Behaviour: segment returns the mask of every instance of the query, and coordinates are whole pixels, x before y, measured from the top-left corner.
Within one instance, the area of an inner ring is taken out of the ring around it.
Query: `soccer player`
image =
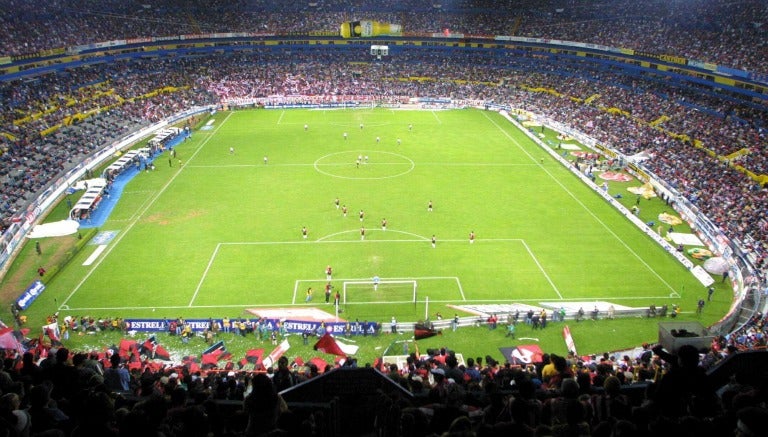
[[[359,220],[362,222],[364,219],[364,211],[361,209],[359,212]]]
[[[379,144],[380,142],[380,138],[378,135],[376,138],[376,143]]]
[[[475,238],[475,234],[474,231],[471,231],[469,234],[469,243],[472,244],[473,244]]]
[[[356,161],[356,168],[358,168],[359,169],[361,161],[361,160],[359,157]]]
[[[304,130],[307,131],[308,131],[308,124],[305,124],[304,126]]]
[[[229,148],[229,152],[232,156],[235,152],[235,151],[234,147],[231,147]]]
[[[362,130],[364,126],[364,124],[362,123],[360,123],[360,130]]]
[[[347,213],[348,211],[346,205],[343,205],[342,208],[342,212],[344,217],[347,217]]]
[[[332,279],[332,269],[330,265],[328,265],[325,270],[326,277],[328,281],[331,281]]]
[[[396,141],[398,146],[401,145],[401,139],[398,137]]]
[[[343,137],[345,141],[347,140],[347,136],[348,136],[347,132],[344,132],[343,135]]]
[[[433,210],[433,202],[430,200],[429,199],[427,210],[429,211],[427,212],[432,212]]]
[[[432,248],[436,248],[436,237],[434,234],[431,239],[431,242]]]
[[[263,161],[265,165],[268,163],[268,157],[266,156],[264,156]]]
[[[371,279],[373,280],[374,291],[377,291],[380,280],[379,276],[375,276]]]
[[[381,223],[381,227],[383,231],[386,231],[387,226],[387,222],[386,218],[383,218]]]
[[[337,210],[340,208],[340,201],[338,197],[336,197],[334,201],[335,206]]]
[[[360,230],[361,240],[364,240],[365,236],[365,228],[363,227],[362,226]]]
[[[308,235],[308,231],[306,227],[302,227],[302,231],[301,229],[303,239],[307,239]]]
[[[330,299],[332,292],[332,288],[333,288],[330,282],[328,282],[325,287],[325,302],[326,304],[330,304]]]
[[[409,124],[408,129],[409,131],[413,131],[412,130],[413,125],[411,124]]]
[[[309,302],[313,299],[312,298],[313,291],[311,287],[309,287],[306,292],[306,295],[305,302]]]

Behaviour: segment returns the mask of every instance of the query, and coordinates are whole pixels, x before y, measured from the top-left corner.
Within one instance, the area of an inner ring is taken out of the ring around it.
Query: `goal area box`
[[[396,302],[404,303],[409,302],[416,303],[418,294],[417,292],[418,286],[416,280],[371,280],[367,281],[343,281],[342,299],[342,303],[346,305],[350,299],[357,302],[381,301]]]
[[[376,285],[371,278],[335,278],[331,281],[323,279],[299,279],[295,281],[293,295],[293,304],[303,303],[304,290],[310,287],[322,294],[325,286],[328,282],[332,283],[334,295],[338,290],[341,305],[371,304],[412,304],[435,300],[442,301],[460,302],[466,300],[464,294],[461,283],[458,277],[426,277],[405,277],[381,278]]]

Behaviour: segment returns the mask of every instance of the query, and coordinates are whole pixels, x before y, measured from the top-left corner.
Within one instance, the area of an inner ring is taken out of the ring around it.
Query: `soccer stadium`
[[[476,0],[355,2],[254,0],[50,1],[0,0],[0,178],[0,348],[4,359],[0,379],[1,436],[459,436],[764,435],[768,419],[765,297],[768,244],[768,63],[768,6],[759,0],[589,1]]]

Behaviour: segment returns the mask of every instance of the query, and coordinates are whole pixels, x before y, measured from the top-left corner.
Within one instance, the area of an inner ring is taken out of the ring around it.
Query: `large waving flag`
[[[21,353],[26,351],[19,339],[19,335],[14,332],[13,328],[6,327],[1,329],[0,330],[0,348],[8,350],[15,350]]]
[[[290,347],[290,343],[289,345],[287,338],[277,346],[267,357],[263,359],[263,364],[265,368],[270,368]]]
[[[155,335],[152,335],[144,341],[140,347],[140,353],[145,355],[148,359],[158,359],[166,361],[171,361],[170,353],[161,345],[158,342]]]
[[[568,325],[564,325],[566,326],[563,329],[563,334],[565,342],[569,352],[573,352],[575,356],[576,355],[577,355],[575,344]]]
[[[327,333],[321,337],[314,346],[315,350],[322,352],[339,356],[347,356],[356,353],[359,347],[355,345],[348,345],[337,341],[330,333]]]
[[[122,358],[127,360],[132,354],[132,352],[137,346],[137,341],[130,339],[121,339],[119,346],[118,352],[121,357]]]
[[[228,352],[225,345],[223,341],[219,341],[208,348],[202,353],[202,362],[203,366],[213,367],[217,365],[218,361],[227,359],[231,358],[232,354]]]
[[[262,348],[258,349],[251,349],[247,351],[245,357],[240,360],[238,364],[241,369],[248,364],[252,364],[255,366],[261,363],[262,361],[265,350]]]

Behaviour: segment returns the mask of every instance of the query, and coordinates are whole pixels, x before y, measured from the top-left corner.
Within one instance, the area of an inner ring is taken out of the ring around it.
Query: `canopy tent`
[[[170,127],[159,131],[153,138],[149,140],[148,144],[153,145],[159,145],[164,144],[178,135],[182,132],[182,129],[177,127]]]
[[[107,180],[102,178],[95,178],[87,181],[86,191],[70,211],[69,216],[71,219],[80,220],[88,218],[91,212],[97,208],[107,184]]]

